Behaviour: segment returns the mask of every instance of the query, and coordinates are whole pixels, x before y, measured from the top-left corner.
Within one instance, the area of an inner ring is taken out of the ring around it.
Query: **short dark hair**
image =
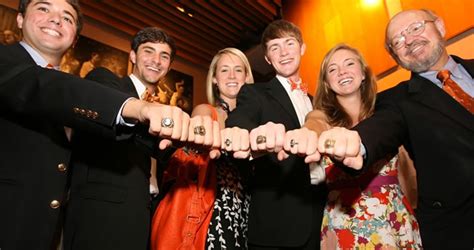
[[[137,33],[133,38],[131,45],[132,50],[136,52],[138,51],[138,48],[141,44],[149,42],[156,43],[164,43],[169,45],[171,49],[171,60],[172,62],[176,53],[176,46],[174,41],[172,37],[171,37],[165,32],[159,28],[155,27],[147,27],[137,32]]]
[[[266,45],[268,41],[289,36],[294,37],[302,46],[303,42],[302,35],[300,29],[294,24],[285,20],[281,19],[272,22],[267,26],[262,35],[261,41],[261,45],[265,52],[267,51]]]
[[[83,26],[83,16],[80,8],[79,1],[80,0],[66,0],[67,3],[71,5],[76,12],[77,16],[76,25],[76,36],[79,36]],[[20,0],[19,3],[18,12],[23,16],[25,16],[25,13],[28,6],[31,2],[33,0]]]

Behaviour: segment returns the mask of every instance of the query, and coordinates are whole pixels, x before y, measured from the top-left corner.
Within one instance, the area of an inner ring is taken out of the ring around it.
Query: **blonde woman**
[[[172,158],[165,176],[175,175],[170,179],[175,179],[173,186],[159,205],[152,224],[152,249],[173,249],[191,247],[198,249],[247,249],[247,219],[250,197],[247,191],[245,178],[250,168],[245,164],[249,160],[240,163],[224,154],[215,160],[210,160],[208,153],[199,153],[192,150],[180,149]],[[195,107],[191,116],[208,116],[219,123],[220,129],[224,129],[228,113],[236,107],[236,99],[241,87],[246,83],[253,82],[253,78],[249,62],[245,55],[240,50],[233,48],[226,48],[219,51],[214,57],[210,65],[206,83],[208,104],[202,104]],[[188,224],[189,218],[194,221]]]

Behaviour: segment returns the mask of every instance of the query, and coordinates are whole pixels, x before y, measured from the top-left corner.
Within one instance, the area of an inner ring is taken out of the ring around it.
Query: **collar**
[[[141,97],[145,91],[146,89],[146,87],[133,73],[129,75],[129,76],[136,90],[139,97]]]
[[[49,64],[40,54],[40,53],[24,41],[20,41],[19,44],[25,48],[25,49],[35,62],[38,66],[40,66],[44,68]],[[58,70],[61,68],[58,66],[54,66],[54,69]]]
[[[462,79],[462,73],[460,67],[460,65],[454,61],[454,60],[450,55],[448,61],[442,68],[444,71],[445,69],[450,71],[451,72],[451,76],[455,79]],[[421,73],[419,75],[429,80],[437,85],[437,86],[442,87],[442,85],[441,81],[437,79],[437,75],[439,71],[429,71]]]

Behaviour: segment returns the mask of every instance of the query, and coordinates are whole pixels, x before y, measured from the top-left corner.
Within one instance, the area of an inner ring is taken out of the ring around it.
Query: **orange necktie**
[[[308,88],[307,84],[302,82],[299,84],[290,79],[289,80],[291,87],[291,89],[292,91],[296,89],[300,89],[305,94],[307,94],[308,90]]]
[[[437,78],[443,83],[443,90],[445,91],[472,114],[474,114],[474,98],[461,89],[459,85],[454,81],[450,78],[451,72],[448,70],[442,70],[437,74]]]

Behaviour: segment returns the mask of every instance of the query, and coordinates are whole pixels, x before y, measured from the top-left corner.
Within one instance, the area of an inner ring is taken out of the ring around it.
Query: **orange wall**
[[[283,14],[284,18],[293,22],[300,27],[307,47],[306,53],[302,60],[301,73],[303,80],[309,84],[311,94],[315,91],[320,65],[325,53],[337,43],[344,42],[359,49],[377,76],[396,66],[395,62],[384,49],[385,27],[389,19],[384,0],[372,0],[373,4],[367,7],[363,0],[321,0],[317,1],[307,0],[283,1]],[[399,5],[402,9],[423,8],[432,9],[445,20],[447,28],[447,39],[474,26],[474,0],[401,0]]]

